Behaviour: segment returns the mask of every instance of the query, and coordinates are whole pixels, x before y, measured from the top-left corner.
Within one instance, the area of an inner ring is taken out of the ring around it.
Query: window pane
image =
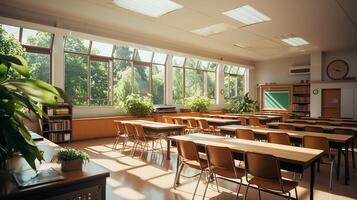
[[[159,53],[154,53],[153,63],[160,64],[165,64],[166,62],[166,60],[167,54]]]
[[[208,98],[215,100],[216,96],[216,73],[212,72],[207,72],[207,94]]]
[[[156,104],[164,104],[165,86],[165,66],[161,65],[153,65],[152,68],[152,91],[153,103]]]
[[[208,70],[212,71],[216,71],[216,70],[218,66],[218,64],[216,63],[210,63],[208,69]]]
[[[136,54],[134,59],[137,61],[147,62],[151,62],[153,52],[144,50],[138,50],[137,49]]]
[[[115,60],[114,63],[113,74],[114,94],[114,104],[117,105],[122,102],[124,102],[126,97],[132,93],[132,84],[131,80],[132,76],[132,63],[131,61],[121,60]]]
[[[31,53],[27,52],[25,57],[28,62],[28,64],[30,67],[30,74],[32,78],[41,80],[49,83],[49,78],[50,60],[50,56],[49,54]]]
[[[206,61],[198,61],[197,63],[197,67],[198,69],[207,70],[208,68],[208,64],[210,64]]]
[[[224,94],[225,102],[228,103],[229,101],[230,96],[229,93],[229,79],[230,75],[226,74],[224,76]]]
[[[230,84],[229,87],[230,88],[229,92],[229,96],[232,98],[233,98],[237,97],[238,87],[238,81],[236,77],[231,76],[229,84]]]
[[[178,66],[183,67],[185,59],[184,57],[174,56],[173,55],[172,64],[174,66]]]
[[[50,48],[51,47],[52,39],[52,34],[47,32],[43,32],[24,28],[23,31],[22,39],[22,43],[28,45],[40,47]]]
[[[133,58],[134,49],[132,48],[120,46],[115,48],[114,57],[117,58],[129,60],[132,60]]]
[[[225,65],[224,68],[224,73],[230,73],[230,66],[229,65]]]
[[[232,74],[238,74],[238,72],[239,68],[235,66],[232,66],[230,72]]]
[[[190,68],[196,68],[198,61],[198,60],[190,58],[187,58],[185,65],[185,67]]]
[[[185,74],[185,97],[200,96],[202,96],[204,93],[204,75],[203,71],[201,71],[190,69],[186,69]]]
[[[73,98],[73,101],[74,105],[86,105],[88,104],[87,100],[88,94],[88,84],[87,80],[88,74],[88,56],[84,55],[73,54],[69,53],[65,53],[65,91],[67,95]]]
[[[240,67],[238,71],[238,75],[244,75],[245,74],[245,70],[247,69]]]
[[[11,35],[18,40],[19,40],[19,36],[20,28],[18,27],[7,25],[2,25],[0,24],[2,29],[6,31],[9,35]]]
[[[136,65],[135,67],[134,65],[134,78],[133,89],[134,93],[146,94],[149,93],[149,67],[145,66],[140,66]]]
[[[85,53],[87,54],[89,50],[89,45],[90,41],[88,40],[83,39],[69,36],[66,37],[65,46],[65,51],[81,53]]]
[[[90,103],[94,105],[109,105],[109,80],[108,73],[109,63],[107,62],[95,61],[91,61],[91,74],[90,89],[91,99],[90,97],[91,102]]]
[[[93,41],[92,44],[91,50],[91,54],[96,55],[102,56],[111,57],[113,49],[113,46],[114,45],[105,43]]]
[[[182,99],[183,95],[183,68],[173,67],[173,99],[174,99],[176,104],[180,104],[183,102],[177,100]]]

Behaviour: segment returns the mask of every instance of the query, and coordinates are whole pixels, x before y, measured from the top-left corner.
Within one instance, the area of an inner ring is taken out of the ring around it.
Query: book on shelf
[[[294,94],[310,94],[310,86],[294,86],[293,91]]]
[[[64,133],[60,134],[56,133],[49,133],[48,139],[54,142],[66,142],[71,140],[71,135],[68,131],[68,133]]]
[[[49,120],[48,123],[48,131],[52,131],[65,130],[71,129],[71,120]]]

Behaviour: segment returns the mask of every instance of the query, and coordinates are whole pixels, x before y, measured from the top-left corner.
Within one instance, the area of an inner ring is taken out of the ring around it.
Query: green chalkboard
[[[264,91],[264,109],[273,109],[284,110],[288,109],[289,105],[289,91],[287,90],[280,90],[278,91]]]

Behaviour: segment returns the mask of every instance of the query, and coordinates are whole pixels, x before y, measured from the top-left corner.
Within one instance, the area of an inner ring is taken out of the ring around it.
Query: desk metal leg
[[[349,165],[348,156],[349,146],[348,142],[345,146],[345,185],[348,185],[349,177]]]
[[[313,200],[314,198],[314,190],[315,174],[315,162],[312,162],[311,165],[310,180],[310,200]]]
[[[354,148],[355,144],[354,141],[354,137],[351,142],[352,151],[352,155],[353,169],[355,169],[355,155]]]
[[[337,168],[336,166],[337,173],[336,171],[337,175],[337,180],[339,180],[340,174],[340,168],[341,158],[341,154],[342,148],[338,148],[338,152],[337,163]]]
[[[170,152],[171,142],[169,138],[170,134],[170,133],[169,131],[167,138],[166,137],[167,145],[167,151],[166,160],[170,160]]]

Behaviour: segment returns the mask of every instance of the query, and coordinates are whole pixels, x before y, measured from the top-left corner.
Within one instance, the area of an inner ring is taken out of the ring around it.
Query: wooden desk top
[[[357,123],[357,120],[352,119],[340,118],[325,118],[309,117],[301,117],[301,119],[312,120],[321,120],[334,121],[349,122],[353,122]]]
[[[303,122],[309,124],[314,124],[318,122],[326,122],[331,124],[332,125],[339,125],[346,124],[357,125],[357,122],[347,122],[341,121],[325,120],[321,119],[317,120],[316,118],[316,120],[302,119],[288,119],[283,122],[291,122],[289,123],[296,122]]]
[[[202,117],[186,116],[173,116],[170,118],[180,118],[184,120],[191,119],[199,120],[200,119],[204,119],[208,121],[208,122],[219,123],[229,123],[240,122],[240,120],[234,119],[222,119],[218,118]]]
[[[324,129],[325,130],[329,131],[333,131],[335,128],[348,129],[352,130],[357,133],[357,127],[351,127],[341,126],[337,126],[319,125],[313,124],[295,123],[277,122],[270,122],[272,123],[267,123],[268,126],[276,127],[281,124],[282,125],[293,125],[295,127],[300,128],[304,128],[306,126],[320,127]]]
[[[172,129],[181,129],[185,127],[184,125],[170,124],[166,123],[158,122],[143,120],[114,120],[114,122],[117,122],[128,123],[142,125],[143,127],[158,130],[160,130],[165,129],[163,130]]]
[[[186,135],[176,136],[171,136],[170,139],[177,140],[181,140],[192,141],[197,144],[202,145],[211,145],[228,147],[233,151],[241,153],[248,152],[254,152],[274,155],[281,161],[302,165],[306,167],[310,165],[310,163],[322,156],[323,152],[322,150],[311,149],[286,145],[275,144],[256,141],[246,140],[242,139],[230,138],[205,134],[190,134]]]
[[[233,113],[235,114],[230,114],[233,115],[237,116],[250,117],[266,118],[271,119],[281,119],[282,117],[283,116],[273,115],[268,115],[260,114],[246,113],[237,114],[239,113]]]
[[[47,191],[50,187],[51,189],[58,188],[62,188],[67,186],[98,179],[104,179],[109,176],[109,172],[102,167],[92,162],[90,162],[84,165],[82,171],[62,172],[65,179],[59,181],[47,183],[26,188],[19,188],[16,183],[13,177],[11,172],[17,172],[25,170],[30,169],[30,167],[25,160],[25,159],[18,155],[16,155],[11,159],[9,160],[8,165],[11,169],[11,171],[0,171],[0,199],[7,198],[15,199],[19,198],[22,199],[27,195],[36,194]],[[50,163],[53,156],[60,148],[57,144],[53,143],[46,139],[36,142],[39,148],[44,151],[44,156],[45,162],[39,166],[39,163],[37,163],[38,168],[43,168],[45,166],[49,166],[61,172],[60,165],[61,164],[54,163]]]
[[[235,119],[238,119],[242,117],[247,119],[252,118],[254,118],[254,116],[250,116],[236,115],[229,115],[225,114],[227,115],[211,114],[204,114],[204,116],[219,118]],[[262,117],[258,117],[259,120],[269,120],[269,118],[264,116]]]
[[[304,135],[305,136],[315,136],[324,137],[328,139],[330,141],[344,144],[346,143],[353,138],[353,136],[338,134],[318,133],[315,132],[299,131],[286,130],[269,128],[261,127],[246,126],[238,125],[228,125],[226,126],[219,126],[218,128],[222,130],[230,131],[234,131],[238,129],[248,129],[253,131],[254,133],[258,134],[267,135],[269,131],[270,132],[281,133],[287,133],[290,137],[302,139]]]

